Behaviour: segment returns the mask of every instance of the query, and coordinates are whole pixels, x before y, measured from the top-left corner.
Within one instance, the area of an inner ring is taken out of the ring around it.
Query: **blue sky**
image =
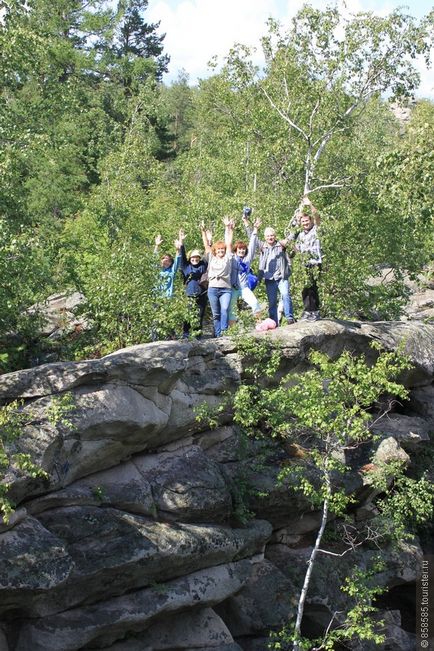
[[[167,84],[176,78],[180,69],[186,70],[192,83],[207,76],[209,72],[207,64],[214,55],[221,62],[235,42],[257,47],[260,52],[259,40],[266,32],[266,21],[270,16],[286,24],[304,3],[303,0],[150,0],[145,18],[151,22],[161,22],[159,33],[166,33],[165,50],[171,57],[169,73],[164,80]],[[380,15],[386,15],[399,6],[416,18],[420,18],[433,9],[433,4],[427,0],[409,0],[405,2],[395,2],[391,0],[340,0],[348,12],[371,11]],[[421,60],[417,65],[423,79],[417,96],[434,98],[434,70],[427,71]],[[322,8],[328,3],[324,0],[311,0],[310,5]]]

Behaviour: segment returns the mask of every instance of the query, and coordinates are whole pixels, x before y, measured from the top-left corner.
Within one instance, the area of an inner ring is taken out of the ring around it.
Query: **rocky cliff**
[[[8,476],[17,510],[0,532],[0,651],[72,651],[80,649],[141,650],[266,651],[269,629],[279,629],[292,612],[319,517],[301,496],[274,481],[289,452],[273,442],[245,440],[231,422],[231,414],[222,410],[218,428],[209,431],[197,421],[195,409],[200,405],[219,406],[226,391],[232,392],[243,378],[243,362],[232,340],[162,342],[127,348],[99,360],[49,364],[0,376],[0,400],[4,404],[19,398],[28,417],[19,446],[45,468],[50,479],[30,479],[17,472]],[[404,455],[410,460],[429,447],[429,436],[434,428],[434,326],[415,322],[369,323],[323,321],[316,323],[302,323],[257,336],[270,338],[281,353],[281,371],[302,372],[309,368],[308,353],[313,347],[335,358],[345,349],[371,356],[370,341],[380,341],[386,349],[394,349],[403,338],[414,365],[402,380],[411,389],[410,400],[378,424],[382,454]],[[390,649],[413,649],[412,618],[403,618],[393,590],[412,595],[422,552],[418,543],[404,544],[399,552],[391,551],[382,580],[388,591],[382,601]],[[319,631],[343,600],[338,586],[355,556],[338,561],[326,557],[317,568],[305,618],[309,631]],[[372,495],[356,465],[348,488],[359,497],[351,518],[370,512]],[[56,423],[46,413],[55,396],[71,394],[74,409]],[[369,568],[375,550],[359,549],[355,562]]]

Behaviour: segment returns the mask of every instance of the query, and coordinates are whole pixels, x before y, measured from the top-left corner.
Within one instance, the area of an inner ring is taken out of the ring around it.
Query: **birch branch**
[[[310,116],[309,123],[309,138],[312,134],[313,126],[313,121],[315,116],[318,111],[320,104],[320,100],[318,99],[314,107]]]
[[[307,194],[311,194],[319,190],[325,189],[328,188],[340,188],[345,187],[346,183],[352,178],[350,177],[337,181],[326,184],[323,184],[316,186],[308,191]]]
[[[307,140],[307,136],[305,132],[289,118],[289,116],[285,114],[282,110],[278,108],[266,90],[262,86],[261,89],[264,94],[272,107],[289,125],[301,134],[303,138]]]

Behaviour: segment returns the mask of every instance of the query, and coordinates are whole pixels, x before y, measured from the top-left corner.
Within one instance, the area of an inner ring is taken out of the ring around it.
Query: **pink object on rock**
[[[264,327],[264,321],[260,321],[262,322],[257,323],[255,327],[256,330],[259,331],[265,331],[266,329],[266,327]]]
[[[274,329],[277,327],[276,323],[273,319],[269,318],[267,318],[262,321],[256,325],[256,330],[259,331],[264,331]]]

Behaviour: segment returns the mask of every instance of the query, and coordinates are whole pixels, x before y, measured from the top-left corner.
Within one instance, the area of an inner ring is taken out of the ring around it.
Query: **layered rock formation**
[[[244,376],[243,361],[231,339],[201,341],[161,342],[121,350],[102,359],[73,363],[55,363],[0,376],[0,400],[5,403],[22,398],[28,421],[18,445],[47,470],[49,480],[32,479],[15,472],[7,477],[18,510],[0,532],[0,651],[74,651],[79,649],[142,650],[266,651],[269,631],[279,629],[293,612],[319,516],[299,493],[274,481],[289,452],[274,442],[245,440],[231,421],[231,413],[222,408],[217,429],[209,430],[196,417],[196,407],[223,405],[225,392],[233,392]],[[402,380],[411,388],[411,401],[376,425],[383,433],[376,455],[414,455],[421,446],[427,446],[434,427],[433,385],[434,359],[434,326],[410,322],[368,324],[326,321],[300,324],[265,334],[281,352],[281,372],[302,372],[309,368],[308,354],[313,347],[336,357],[345,349],[373,357],[370,341],[380,341],[386,349],[395,348],[403,338],[414,365]],[[326,556],[315,572],[304,624],[315,633],[343,603],[339,585],[352,563],[369,568],[375,551],[362,548],[338,562]],[[399,553],[391,550],[382,580],[386,587],[414,586],[422,551],[416,543],[406,544]],[[401,613],[384,599],[388,631],[398,645],[383,648],[412,649],[411,623],[401,627]],[[353,518],[370,512],[372,493],[364,483],[360,458],[348,480],[348,490],[359,496]],[[50,403],[68,392],[72,397],[73,410],[56,422],[48,416]]]

